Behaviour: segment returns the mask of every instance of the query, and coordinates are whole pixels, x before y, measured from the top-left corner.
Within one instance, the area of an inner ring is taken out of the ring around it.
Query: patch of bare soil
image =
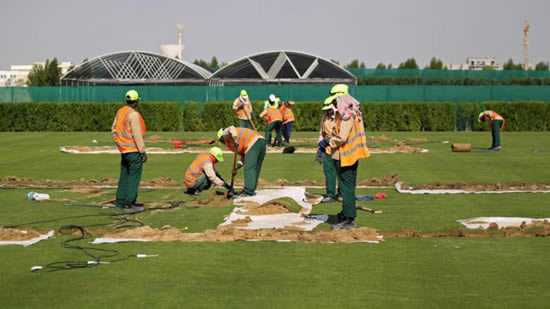
[[[264,215],[281,214],[290,213],[291,211],[284,205],[280,203],[276,202],[269,202],[260,206],[258,203],[253,202],[251,203],[247,203],[244,207],[249,211],[237,211],[236,214],[249,215]]]
[[[178,228],[169,228],[160,230],[152,228],[148,226],[145,226],[120,232],[106,233],[104,237],[121,238],[143,238],[155,241],[190,241],[197,242],[201,241],[216,242],[225,242],[239,240],[261,240],[268,241],[287,240],[301,242],[317,242],[326,243],[330,242],[345,243],[372,241],[380,240],[377,237],[377,231],[366,227],[348,230],[337,230],[339,231],[326,230],[307,232],[295,228],[289,229],[274,229],[250,230],[234,229],[230,227],[219,227],[213,230],[208,230],[202,233],[182,233]]]
[[[40,233],[34,230],[30,229],[16,229],[6,228],[0,227],[0,240],[3,241],[18,241],[29,240],[36,237],[40,236]]]
[[[415,186],[404,184],[400,187],[403,189],[410,190],[426,190],[445,189],[443,190],[451,189],[469,191],[473,192],[488,191],[545,191],[550,190],[550,184],[539,184],[517,183],[483,183],[465,184],[461,183],[443,184],[435,183],[437,184],[429,184],[413,185]]]
[[[165,138],[157,135],[153,135],[151,136],[146,138],[143,140],[147,143],[153,143],[168,142],[172,142],[172,139],[170,138]]]
[[[416,144],[427,143],[428,141],[428,139],[424,138],[408,138],[403,141],[403,142],[407,144]]]
[[[398,143],[390,149],[390,152],[399,153],[418,153],[422,151],[424,149],[416,147],[412,147],[407,145],[402,141]]]
[[[87,194],[96,193],[103,193],[104,191],[100,188],[93,187],[79,186],[75,186],[68,190],[64,190],[66,191],[74,193],[83,193]]]
[[[188,206],[195,207],[224,207],[233,205],[233,202],[224,195],[216,195],[215,192],[206,199],[193,201],[189,201],[185,203],[185,206],[190,207]]]
[[[397,140],[392,138],[391,138],[384,135],[380,136],[374,136],[374,140],[376,143],[387,142],[394,142]]]
[[[399,180],[399,174],[395,173],[391,173],[393,174],[386,175],[382,177],[374,177],[369,179],[365,179],[359,182],[358,185],[361,186],[392,186],[396,184]]]
[[[248,226],[249,223],[252,222],[251,218],[248,216],[242,219],[238,219],[231,222],[231,226],[236,227],[244,227]]]

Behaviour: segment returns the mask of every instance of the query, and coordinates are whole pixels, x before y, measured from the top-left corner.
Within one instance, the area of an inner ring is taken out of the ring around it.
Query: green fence
[[[231,101],[238,96],[241,89],[245,87],[253,101],[266,100],[270,93],[274,93],[283,100],[306,101],[321,101],[327,97],[330,86],[298,85],[280,85],[276,86],[221,86],[217,87],[203,86],[111,86],[67,87],[0,87],[0,102],[119,102],[123,100],[125,92],[131,88],[136,89],[140,94],[142,101],[176,101],[182,103],[189,101],[202,102],[225,101]],[[518,101],[548,101],[550,97],[550,86],[351,86],[350,91],[358,100],[366,102],[449,102]]]
[[[384,76],[395,77],[410,77],[433,78],[445,78],[449,79],[460,78],[482,78],[490,80],[504,80],[512,78],[550,78],[550,71],[546,70],[530,70],[526,71],[522,70],[431,70],[425,69],[421,70],[403,69],[346,69],[359,78],[368,77],[380,77]]]

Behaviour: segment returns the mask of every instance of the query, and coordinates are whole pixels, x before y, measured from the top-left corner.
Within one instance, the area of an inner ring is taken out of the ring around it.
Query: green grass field
[[[96,245],[100,248],[118,250],[121,257],[134,254],[159,254],[158,258],[132,259],[91,268],[52,272],[30,272],[30,267],[60,261],[90,259],[79,251],[62,248],[61,244],[72,236],[57,236],[29,247],[0,246],[3,263],[0,267],[0,300],[3,308],[134,307],[231,307],[322,308],[339,307],[368,308],[406,307],[425,308],[487,308],[520,306],[530,308],[546,308],[550,298],[550,267],[547,261],[550,253],[550,241],[546,238],[387,238],[381,244],[317,244],[261,242],[195,243],[175,242]],[[474,149],[489,147],[490,133],[483,132],[375,132],[400,140],[406,138],[427,138],[429,142],[417,146],[429,149],[427,154],[375,154],[360,163],[358,179],[364,179],[398,173],[401,180],[411,184],[502,182],[550,183],[549,152],[533,152],[534,149],[550,149],[550,132],[505,132],[502,137],[503,151],[496,153],[451,153],[450,143],[471,143]],[[455,220],[481,216],[550,217],[550,194],[405,195],[390,188],[377,189],[358,189],[358,194],[386,193],[390,198],[358,204],[385,211],[380,216],[358,211],[357,224],[388,232],[409,229],[425,232],[444,232],[463,228]],[[119,155],[70,155],[59,152],[59,146],[76,146],[111,145],[108,132],[34,133],[9,133],[1,132],[0,179],[9,176],[68,180],[118,178]],[[26,201],[26,195],[31,189],[0,189],[0,226],[20,225],[37,229],[56,229],[69,224],[93,227],[112,222],[107,215],[113,210]],[[233,208],[229,207],[210,208],[206,207],[138,214],[135,218],[155,228],[169,225],[197,232],[215,228]],[[260,178],[271,181],[323,180],[322,168],[310,154],[267,154]],[[142,178],[170,177],[182,184],[184,171],[196,154],[164,155],[151,154]],[[33,190],[49,194],[55,199],[65,198],[75,202],[94,203],[114,197],[114,189],[107,189],[98,196],[68,192],[62,189]],[[144,201],[189,200],[180,189],[141,190],[139,199]],[[214,132],[154,132],[148,134],[174,138],[213,138]],[[334,215],[341,209],[338,203],[316,205],[312,213]],[[226,155],[226,161],[216,166],[225,178],[230,178],[231,160]],[[316,132],[293,133],[293,137],[316,137]],[[330,229],[330,224],[320,224],[319,229]],[[168,143],[147,145],[169,147]],[[323,189],[310,189],[315,193],[323,193]]]

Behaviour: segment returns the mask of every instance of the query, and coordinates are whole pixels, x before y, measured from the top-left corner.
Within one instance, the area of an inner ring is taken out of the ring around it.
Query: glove
[[[323,148],[318,148],[315,158],[315,162],[316,161],[321,164],[323,164],[324,159],[324,155],[325,149]]]
[[[147,156],[146,152],[142,152],[144,153],[139,153],[140,156],[143,163],[147,162],[148,157]]]
[[[326,140],[327,139],[325,139],[321,140],[318,144],[318,145],[320,148],[324,149],[328,146]]]
[[[236,169],[238,169],[242,168],[243,164],[243,162],[242,161],[238,161],[236,164]]]
[[[231,186],[228,184],[224,182],[223,186],[225,186],[223,187],[229,191],[231,191]]]
[[[244,104],[242,104],[238,106],[238,110],[240,110],[244,109]]]

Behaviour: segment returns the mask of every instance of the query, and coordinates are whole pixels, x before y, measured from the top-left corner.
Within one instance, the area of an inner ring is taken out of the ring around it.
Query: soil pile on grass
[[[27,240],[40,236],[40,233],[31,229],[16,229],[6,228],[0,227],[0,241],[20,241]]]
[[[301,242],[319,242],[323,243],[334,242],[348,243],[355,242],[375,241],[379,240],[377,236],[377,231],[366,227],[348,230],[337,230],[339,231],[326,230],[309,232],[292,229],[278,229],[250,230],[234,229],[230,227],[219,227],[213,230],[208,230],[203,233],[182,233],[178,228],[153,229],[149,226],[145,226],[120,232],[107,233],[103,236],[113,238],[142,238],[157,241],[192,241],[225,242],[239,240],[263,240],[268,241],[287,240]]]
[[[442,184],[437,183],[435,184],[429,184],[413,185],[402,184],[401,188],[407,190],[434,190],[438,189],[447,190],[451,189],[469,191],[473,192],[490,191],[543,191],[550,190],[550,184],[539,184],[517,183],[482,183],[466,184],[462,183]]]
[[[503,238],[510,237],[514,238],[523,237],[545,237],[550,236],[550,223],[546,220],[535,221],[531,224],[525,224],[525,222],[519,227],[513,227],[499,228],[497,224],[493,222],[489,226],[486,231],[482,228],[475,230],[455,230],[447,232],[419,232],[409,229],[400,231],[388,232],[383,232],[384,237],[417,237],[421,238],[440,237],[456,237],[479,238]]]
[[[251,218],[248,216],[242,219],[238,219],[231,222],[231,226],[236,227],[244,227],[248,226],[249,223],[252,222]]]
[[[361,186],[392,186],[396,184],[399,180],[399,174],[395,173],[391,173],[393,174],[386,175],[382,177],[374,177],[369,179],[365,179],[359,182],[358,185]]]
[[[387,142],[394,142],[397,140],[392,138],[391,138],[384,135],[380,136],[374,136],[374,140],[376,143]]]
[[[390,152],[399,153],[417,153],[422,152],[423,148],[413,147],[407,145],[402,141],[398,143],[390,149]]]

